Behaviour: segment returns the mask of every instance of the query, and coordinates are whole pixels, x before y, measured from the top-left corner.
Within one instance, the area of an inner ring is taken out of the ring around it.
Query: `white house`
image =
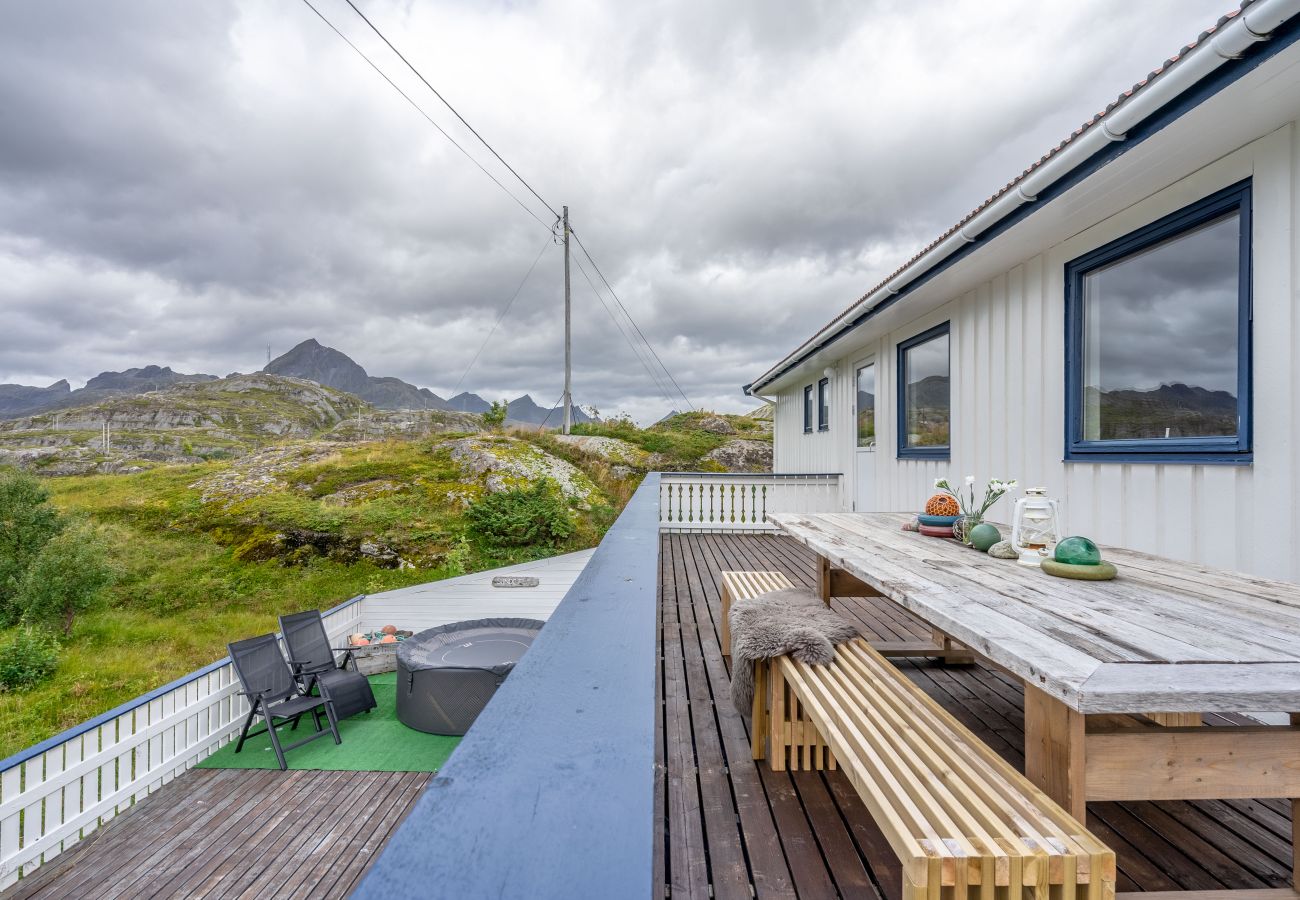
[[[924,502],[937,476],[1017,477],[1022,487],[1042,485],[1062,501],[1066,531],[1171,557],[1268,576],[1300,580],[1300,81],[1300,0],[1259,0],[1226,17],[747,386],[747,392],[776,402],[775,471],[844,473],[845,505],[858,510],[915,510]],[[1012,510],[1006,500],[993,514],[1006,522]]]

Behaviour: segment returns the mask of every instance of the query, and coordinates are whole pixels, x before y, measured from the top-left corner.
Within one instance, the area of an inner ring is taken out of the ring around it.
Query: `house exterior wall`
[[[915,510],[925,501],[937,476],[1016,477],[1022,487],[1043,485],[1063,503],[1067,531],[1177,559],[1273,577],[1300,581],[1300,505],[1295,496],[1300,483],[1300,296],[1297,292],[1300,260],[1300,156],[1294,123],[1252,142],[1162,190],[1146,195],[1134,184],[1135,203],[1103,222],[1081,222],[1075,236],[956,296],[940,308],[887,333],[873,334],[870,320],[844,343],[862,346],[835,361],[830,432],[802,435],[801,382],[779,393],[774,431],[776,471],[845,473],[847,501],[855,496],[853,364],[874,352],[877,365],[877,452],[873,455],[876,510]],[[1065,462],[1064,269],[1069,261],[1246,177],[1253,181],[1253,464],[1239,465]],[[950,461],[900,460],[896,458],[896,344],[944,321],[950,322],[952,398]],[[1006,499],[992,513],[1007,522],[1012,508]]]

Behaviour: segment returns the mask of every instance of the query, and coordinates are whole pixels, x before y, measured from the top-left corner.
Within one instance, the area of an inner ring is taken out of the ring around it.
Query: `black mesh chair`
[[[335,714],[327,689],[322,688],[322,696],[311,696],[304,692],[282,655],[275,635],[268,634],[228,644],[231,661],[243,689],[240,693],[249,698],[251,707],[234,752],[239,753],[247,737],[268,733],[281,771],[286,769],[285,752],[331,733],[336,744],[341,743]],[[316,733],[286,746],[281,745],[277,731],[277,723],[292,722],[291,730],[295,730],[302,716],[310,713]],[[260,715],[267,725],[263,730],[249,732],[255,718]],[[329,724],[329,731],[322,729],[320,714],[323,709]]]
[[[363,711],[367,713],[377,705],[368,679],[357,670],[350,650],[346,651],[341,661],[337,661],[330,645],[321,614],[317,609],[279,617],[281,630],[288,652],[290,666],[305,694],[310,694],[318,687],[322,695],[330,697],[336,718],[344,719]],[[346,668],[350,661],[353,669]]]

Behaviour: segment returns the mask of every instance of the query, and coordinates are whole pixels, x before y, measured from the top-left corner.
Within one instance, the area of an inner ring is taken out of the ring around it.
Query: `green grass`
[[[323,737],[285,753],[288,769],[335,771],[435,772],[442,766],[460,741],[460,737],[427,734],[407,727],[397,720],[395,712],[396,677],[393,672],[370,677],[377,704],[377,709],[350,717],[339,723],[341,743],[336,746],[331,737]],[[198,765],[202,768],[278,769],[278,765],[268,736],[263,734],[248,739],[239,753],[234,753],[235,741],[229,743]],[[305,718],[295,732],[283,725],[279,732],[282,746],[310,734],[313,726]]]

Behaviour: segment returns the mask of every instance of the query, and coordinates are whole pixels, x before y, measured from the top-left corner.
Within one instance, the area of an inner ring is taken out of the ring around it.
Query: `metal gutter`
[[[1064,191],[1054,189],[1086,167],[1086,177],[1117,156],[1114,145],[1133,146],[1289,45],[1295,38],[1260,50],[1252,50],[1300,12],[1300,0],[1255,0],[1212,32],[1212,37],[1201,41],[1090,123],[1056,152],[1012,182],[998,195],[872,291],[743,390],[751,396],[830,345],[945,267],[970,253],[980,240],[992,236]],[[1180,100],[1227,63],[1250,56],[1250,65],[1233,67],[1232,76],[1192,103],[1184,104],[1155,127],[1135,135],[1170,104]]]

